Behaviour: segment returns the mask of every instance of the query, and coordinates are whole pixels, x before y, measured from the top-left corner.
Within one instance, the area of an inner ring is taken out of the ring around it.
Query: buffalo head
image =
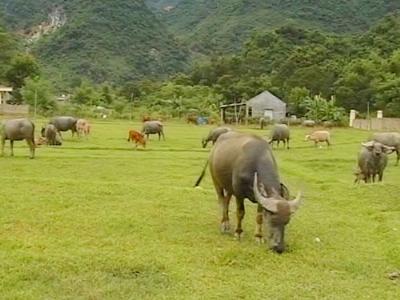
[[[273,190],[271,191],[271,195],[267,196],[264,185],[258,183],[258,177],[256,172],[254,178],[253,190],[256,201],[263,207],[264,211],[263,215],[265,220],[264,224],[269,234],[268,236],[268,240],[270,248],[278,253],[282,253],[285,249],[284,236],[285,230],[285,226],[289,223],[291,215],[299,208],[300,204],[301,193],[299,192],[295,200],[289,201],[283,198],[277,191]]]
[[[395,147],[392,147],[384,145],[378,142],[370,141],[371,142],[363,143],[362,142],[362,146],[366,148],[368,151],[372,152],[373,156],[378,158],[382,156],[382,154],[388,154],[392,153],[395,149]]]

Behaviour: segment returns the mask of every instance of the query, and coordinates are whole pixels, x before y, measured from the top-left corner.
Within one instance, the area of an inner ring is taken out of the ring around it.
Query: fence
[[[354,128],[367,130],[382,131],[388,131],[392,130],[396,131],[400,131],[400,118],[373,118],[369,120],[363,119],[354,119],[352,126]]]
[[[29,112],[29,106],[27,105],[11,105],[3,103],[4,104],[0,104],[0,115],[14,115],[27,116]]]

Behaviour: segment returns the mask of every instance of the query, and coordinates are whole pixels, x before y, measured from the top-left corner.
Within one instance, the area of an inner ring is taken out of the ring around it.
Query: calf
[[[310,135],[306,135],[305,137],[305,141],[309,141],[310,140],[314,141],[315,145],[316,146],[317,146],[319,142],[326,142],[326,143],[329,148],[330,144],[330,133],[327,131],[315,131]]]
[[[90,131],[91,127],[89,123],[86,119],[78,119],[76,123],[76,128],[77,134],[78,136],[85,135],[86,138],[90,133]]]
[[[137,131],[133,130],[129,130],[128,138],[128,142],[131,141],[135,143],[135,148],[137,148],[138,144],[142,145],[144,149],[146,146],[146,140],[143,134]]]

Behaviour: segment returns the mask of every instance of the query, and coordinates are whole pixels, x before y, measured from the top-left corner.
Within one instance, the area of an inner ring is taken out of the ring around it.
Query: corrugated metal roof
[[[284,104],[286,107],[286,103],[268,91],[265,91],[247,101],[247,103],[250,107],[251,106],[255,104],[266,103],[270,103],[279,104],[283,106]]]

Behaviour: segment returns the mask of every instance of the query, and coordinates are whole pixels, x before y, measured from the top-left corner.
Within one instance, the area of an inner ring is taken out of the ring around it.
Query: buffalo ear
[[[366,148],[370,151],[372,151],[374,146],[374,142],[371,141],[366,143],[361,143],[362,146]]]
[[[280,195],[282,197],[287,200],[289,200],[290,194],[289,190],[286,185],[285,185],[282,183],[280,183],[281,190]]]
[[[295,213],[300,206],[302,201],[301,200],[301,192],[299,191],[295,199],[291,201],[289,201],[290,209],[290,211],[292,214]]]

